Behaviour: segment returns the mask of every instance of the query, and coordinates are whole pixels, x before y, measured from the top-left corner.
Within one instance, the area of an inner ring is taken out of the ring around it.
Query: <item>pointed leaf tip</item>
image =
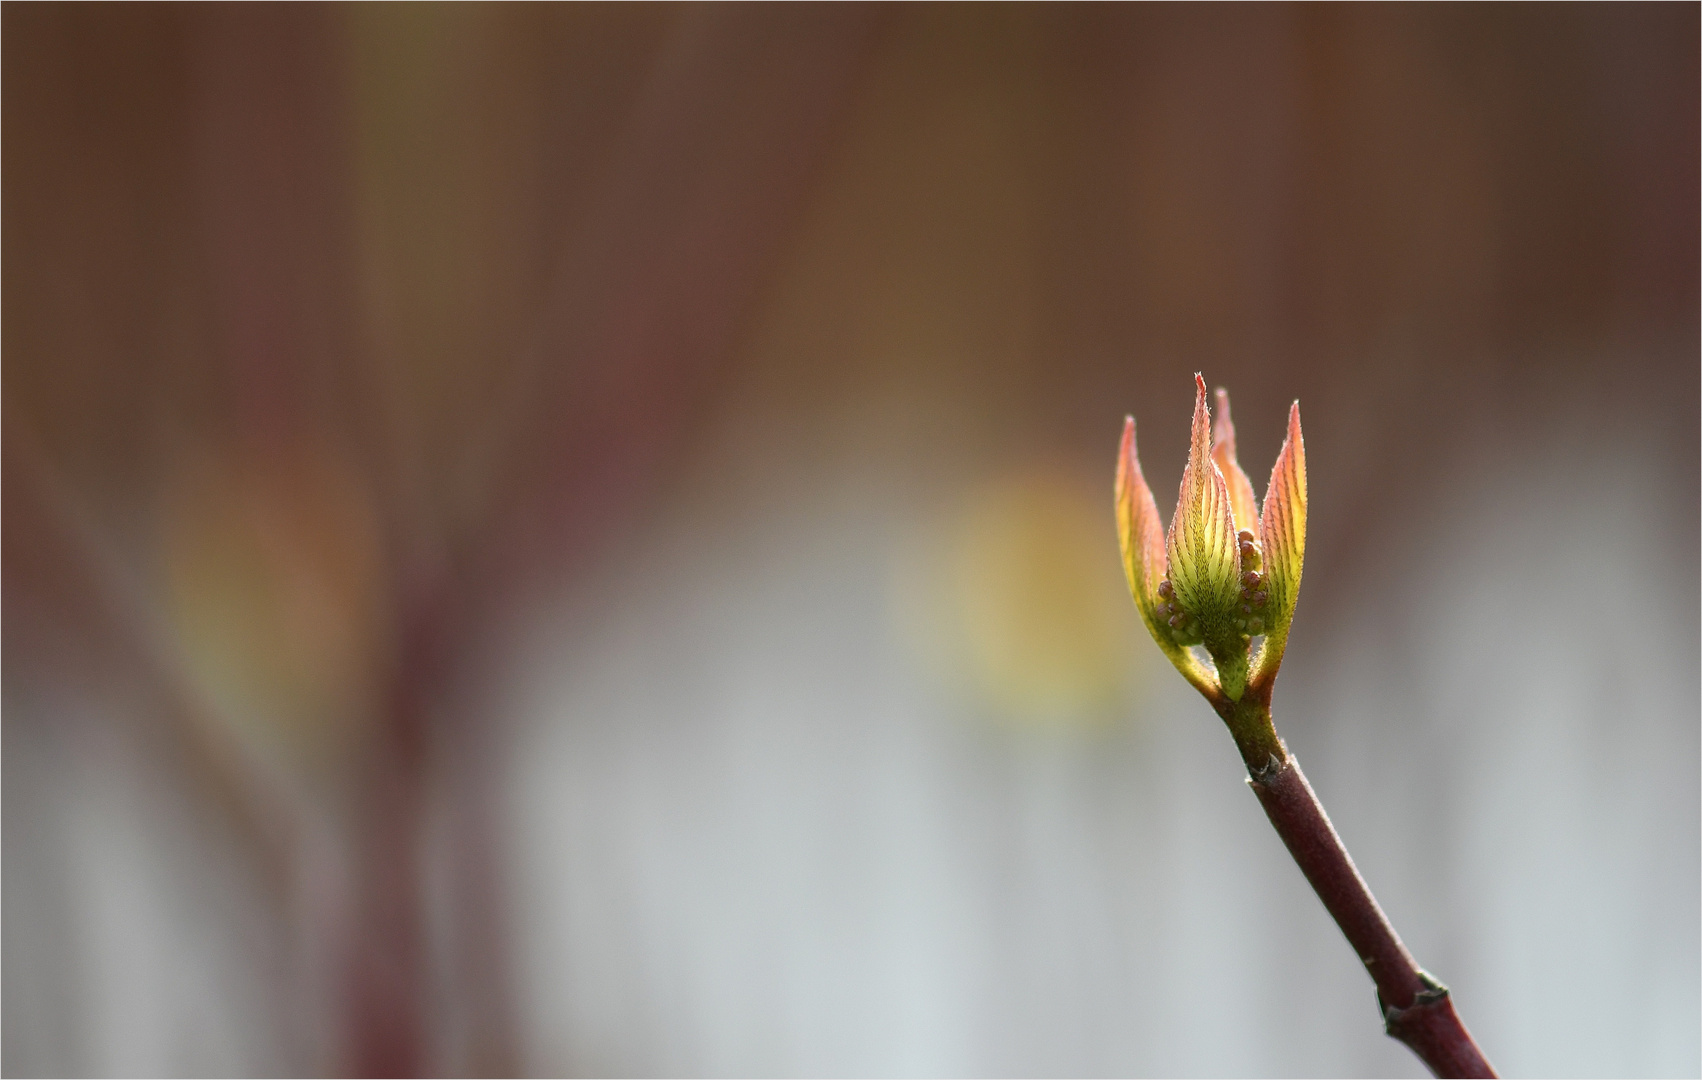
[[[1134,476],[1139,476],[1138,456],[1135,447],[1135,422],[1132,416],[1126,416],[1122,432],[1115,474],[1115,487],[1116,497],[1120,506],[1125,497],[1125,493]],[[1144,477],[1140,482],[1144,484]]]
[[[1237,461],[1236,437],[1227,390],[1220,387],[1215,392],[1217,410],[1213,425],[1213,459],[1224,477],[1229,493],[1232,513],[1236,530],[1248,530],[1257,536],[1260,530],[1257,500],[1249,478]]]
[[[1235,452],[1235,431],[1231,416],[1228,391],[1223,387],[1217,387],[1214,392],[1215,412],[1213,426],[1213,436],[1214,450],[1225,445],[1232,456]]]

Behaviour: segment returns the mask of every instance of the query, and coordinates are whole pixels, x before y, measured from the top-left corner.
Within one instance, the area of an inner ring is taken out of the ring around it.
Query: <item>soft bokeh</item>
[[[1370,983],[1262,817],[1227,734],[1145,638],[1121,580],[1109,503],[1116,435],[1130,411],[1159,501],[1182,471],[1194,371],[1233,390],[1243,462],[1261,489],[1292,398],[1303,401],[1312,501],[1305,585],[1275,704],[1277,720],[1394,922],[1508,1075],[1698,1075],[1702,989],[1698,561],[1698,16],[1696,6],[1345,6],[7,6],[4,11],[4,1070],[7,1074],[1422,1075],[1420,1063],[1380,1031]]]

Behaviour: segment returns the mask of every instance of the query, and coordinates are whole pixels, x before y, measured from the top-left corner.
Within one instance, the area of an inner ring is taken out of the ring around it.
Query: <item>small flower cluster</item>
[[[1134,599],[1155,640],[1187,678],[1205,692],[1239,700],[1250,682],[1267,687],[1279,667],[1295,605],[1303,560],[1306,506],[1304,450],[1297,403],[1291,408],[1287,436],[1276,463],[1262,509],[1237,458],[1227,392],[1218,389],[1216,423],[1207,408],[1204,379],[1196,375],[1196,404],[1189,460],[1168,532],[1159,523],[1155,502],[1140,470],[1132,417],[1126,421],[1117,479],[1117,517],[1125,568]],[[1188,649],[1203,645],[1213,664],[1208,670]],[[1256,659],[1250,656],[1254,638],[1264,638]]]
[[[1242,529],[1237,536],[1242,566],[1247,568],[1242,573],[1238,610],[1240,614],[1233,620],[1236,629],[1249,639],[1263,634],[1265,627],[1264,613],[1269,603],[1269,592],[1261,587],[1263,579],[1259,569],[1261,559],[1255,535],[1249,530]],[[1204,635],[1199,620],[1188,614],[1176,597],[1171,582],[1167,578],[1160,581],[1156,591],[1159,601],[1154,610],[1155,616],[1164,622],[1173,641],[1182,646],[1204,644]]]
[[[1255,535],[1249,530],[1243,529],[1238,534],[1241,565],[1245,568],[1242,577],[1239,609],[1240,617],[1235,619],[1235,626],[1249,637],[1262,635],[1264,628],[1263,613],[1269,604],[1269,591],[1261,587],[1263,580],[1258,568],[1261,560]]]

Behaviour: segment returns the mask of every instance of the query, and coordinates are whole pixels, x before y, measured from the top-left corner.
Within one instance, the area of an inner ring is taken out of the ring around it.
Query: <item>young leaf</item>
[[[1258,505],[1251,482],[1237,460],[1236,437],[1230,409],[1229,396],[1225,388],[1215,390],[1216,408],[1213,425],[1213,442],[1212,457],[1226,480],[1236,530],[1248,530],[1257,537],[1260,529]]]
[[[1176,595],[1187,610],[1203,620],[1224,620],[1231,616],[1239,594],[1240,560],[1228,486],[1211,456],[1210,427],[1204,379],[1196,375],[1197,390],[1191,449],[1167,543],[1170,577]]]
[[[1153,610],[1157,602],[1157,588],[1165,573],[1165,551],[1163,530],[1153,496],[1140,467],[1136,442],[1136,429],[1134,417],[1126,417],[1116,470],[1116,516],[1120,545],[1127,581],[1136,605],[1156,637]]]
[[[1258,662],[1256,680],[1264,684],[1275,676],[1282,658],[1299,591],[1304,556],[1307,508],[1307,487],[1305,457],[1298,402],[1290,410],[1287,435],[1272,472],[1262,509],[1261,536],[1264,546],[1265,584],[1269,597],[1270,628]]]
[[[1184,677],[1210,699],[1219,693],[1208,671],[1186,649],[1178,645],[1164,619],[1157,613],[1158,587],[1166,572],[1166,553],[1164,533],[1153,496],[1140,467],[1134,417],[1126,417],[1116,471],[1116,515],[1121,552],[1128,585],[1142,619],[1157,644]]]

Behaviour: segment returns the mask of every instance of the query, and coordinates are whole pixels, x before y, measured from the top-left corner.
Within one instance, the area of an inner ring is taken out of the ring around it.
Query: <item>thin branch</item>
[[[1388,1035],[1407,1045],[1439,1077],[1493,1077],[1497,1075],[1455,1011],[1448,989],[1420,968],[1395,931],[1354,864],[1299,765],[1284,747],[1281,756],[1267,755],[1262,767],[1250,766],[1249,783],[1285,845],[1374,980]],[[1264,728],[1275,736],[1264,708]]]

